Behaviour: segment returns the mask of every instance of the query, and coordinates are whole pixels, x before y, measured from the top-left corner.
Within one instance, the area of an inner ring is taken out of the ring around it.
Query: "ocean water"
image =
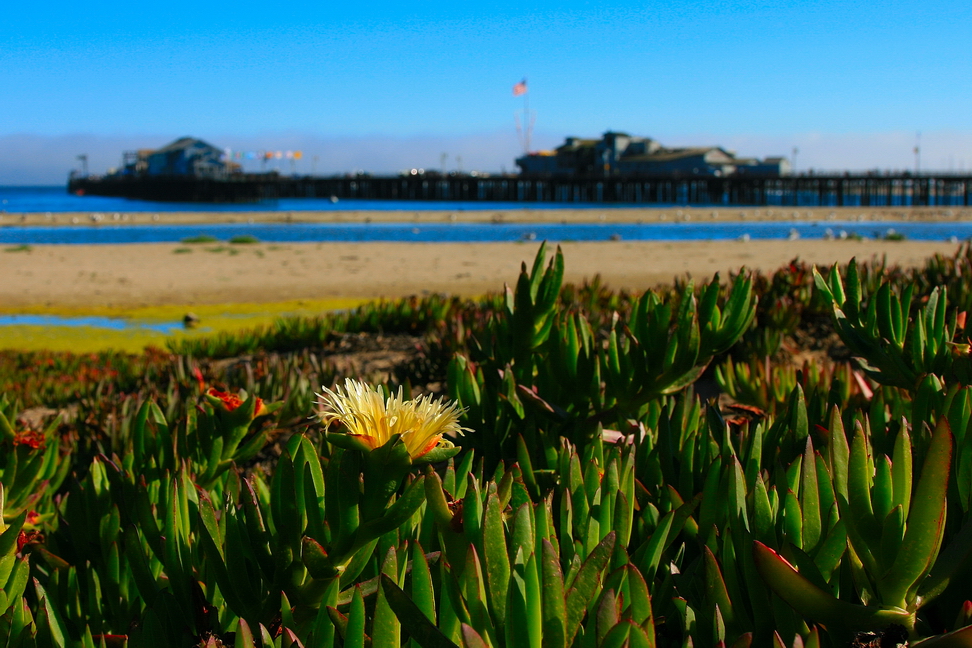
[[[149,212],[153,213],[210,211],[217,212],[262,211],[338,211],[361,210],[392,211],[402,210],[457,211],[470,211],[524,209],[559,209],[563,208],[607,210],[645,205],[632,205],[616,203],[537,203],[466,201],[369,200],[345,199],[333,203],[329,198],[293,198],[241,204],[185,203],[167,203],[96,196],[78,196],[68,193],[65,186],[50,186],[22,187],[0,186],[0,211],[15,214],[25,213],[104,212]]]
[[[972,222],[791,221],[755,222],[691,221],[687,222],[544,224],[516,223],[231,223],[188,225],[150,225],[111,224],[111,220],[95,226],[15,226],[10,214],[34,212],[62,213],[78,211],[101,212],[105,214],[143,212],[159,213],[206,210],[219,211],[255,210],[259,211],[436,210],[446,211],[561,208],[563,203],[529,203],[340,200],[337,204],[325,199],[292,199],[245,205],[202,205],[195,203],[160,203],[94,196],[80,197],[68,194],[64,187],[0,187],[0,216],[9,215],[0,225],[0,245],[72,244],[177,243],[187,238],[204,235],[225,241],[235,236],[251,236],[266,242],[502,242],[524,241],[695,240],[834,238],[850,236],[882,238],[891,230],[913,240],[965,240],[972,237]],[[570,203],[570,208],[598,209],[599,213],[633,205],[586,203]]]
[[[170,225],[24,226],[0,227],[0,245],[178,243],[191,237],[208,236],[224,242],[235,236],[251,236],[262,242],[280,243],[295,242],[401,242],[424,243],[456,242],[579,241],[658,241],[778,239],[813,239],[854,237],[881,238],[894,231],[912,240],[964,240],[972,237],[972,222],[925,223],[909,222],[882,223],[874,222],[829,221],[825,222],[700,222],[642,224],[630,223],[559,224],[555,223],[444,223],[422,224],[398,223],[297,223],[288,224],[248,223]]]
[[[658,223],[586,223],[570,224],[548,223],[437,223],[418,224],[404,223],[226,223],[207,225],[101,225],[86,227],[30,226],[0,227],[0,245],[62,245],[83,244],[106,245],[129,243],[177,243],[196,236],[210,236],[222,242],[237,236],[251,236],[268,243],[371,242],[433,243],[476,243],[534,241],[713,241],[739,239],[811,239],[855,237],[882,238],[891,233],[899,233],[911,240],[925,241],[964,240],[972,238],[972,222],[924,223],[904,222],[900,223],[830,221],[803,223],[778,222]]]

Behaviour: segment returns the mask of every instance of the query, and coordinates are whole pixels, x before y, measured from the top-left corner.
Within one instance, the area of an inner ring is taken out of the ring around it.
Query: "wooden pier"
[[[385,177],[371,176],[337,177],[285,177],[272,174],[234,175],[224,180],[144,176],[72,177],[67,188],[70,192],[158,201],[240,203],[287,198],[323,198],[385,200],[458,201],[484,201],[526,203],[609,203],[644,204],[837,207],[841,206],[880,207],[909,206],[969,206],[972,195],[972,175],[810,175],[775,177],[646,177],[557,179],[516,176],[426,175]]]

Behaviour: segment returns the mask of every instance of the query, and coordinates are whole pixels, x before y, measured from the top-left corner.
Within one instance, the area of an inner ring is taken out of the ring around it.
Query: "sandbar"
[[[171,212],[163,211],[153,212],[64,212],[0,213],[0,226],[75,226],[176,224],[332,222],[337,223],[389,222],[522,223],[611,223],[775,221],[931,221],[972,220],[972,207],[740,207],[736,206],[682,207],[617,207],[607,204],[582,208],[556,207],[549,208],[495,209],[483,203],[481,209],[429,209],[374,211],[346,209],[342,206],[353,204],[338,202],[334,210],[312,211],[291,210],[247,211],[243,206],[237,211],[209,211]]]

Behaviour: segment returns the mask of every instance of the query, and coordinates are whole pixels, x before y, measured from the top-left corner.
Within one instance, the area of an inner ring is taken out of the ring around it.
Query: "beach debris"
[[[788,235],[787,239],[790,241],[794,241],[799,239],[800,235],[796,228],[791,228]]]
[[[608,443],[622,443],[628,445],[633,445],[636,439],[643,440],[647,434],[647,430],[643,424],[639,423],[636,425],[632,425],[629,429],[628,435],[618,430],[610,429],[604,429],[602,432],[602,440]]]
[[[188,329],[191,328],[195,328],[201,321],[199,316],[192,312],[187,312],[183,317],[183,326]]]
[[[890,624],[887,628],[881,631],[874,632],[868,631],[857,632],[850,644],[851,648],[896,648],[908,645],[908,633],[904,626],[897,624]]]

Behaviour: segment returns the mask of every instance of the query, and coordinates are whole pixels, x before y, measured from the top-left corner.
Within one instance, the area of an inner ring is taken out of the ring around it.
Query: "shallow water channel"
[[[252,237],[262,242],[404,242],[425,243],[448,242],[505,242],[547,240],[552,242],[625,240],[652,241],[821,238],[855,236],[880,239],[893,231],[911,240],[963,240],[972,237],[972,222],[812,221],[708,222],[649,223],[356,223],[237,223],[182,225],[129,225],[0,227],[0,245],[174,243],[200,236],[226,241],[234,237]]]
[[[14,315],[0,315],[0,327],[6,326],[75,327],[88,327],[121,331],[136,331],[141,330],[158,332],[168,334],[184,330],[182,321],[151,322],[140,320],[94,316],[67,317],[48,315],[18,314]]]

